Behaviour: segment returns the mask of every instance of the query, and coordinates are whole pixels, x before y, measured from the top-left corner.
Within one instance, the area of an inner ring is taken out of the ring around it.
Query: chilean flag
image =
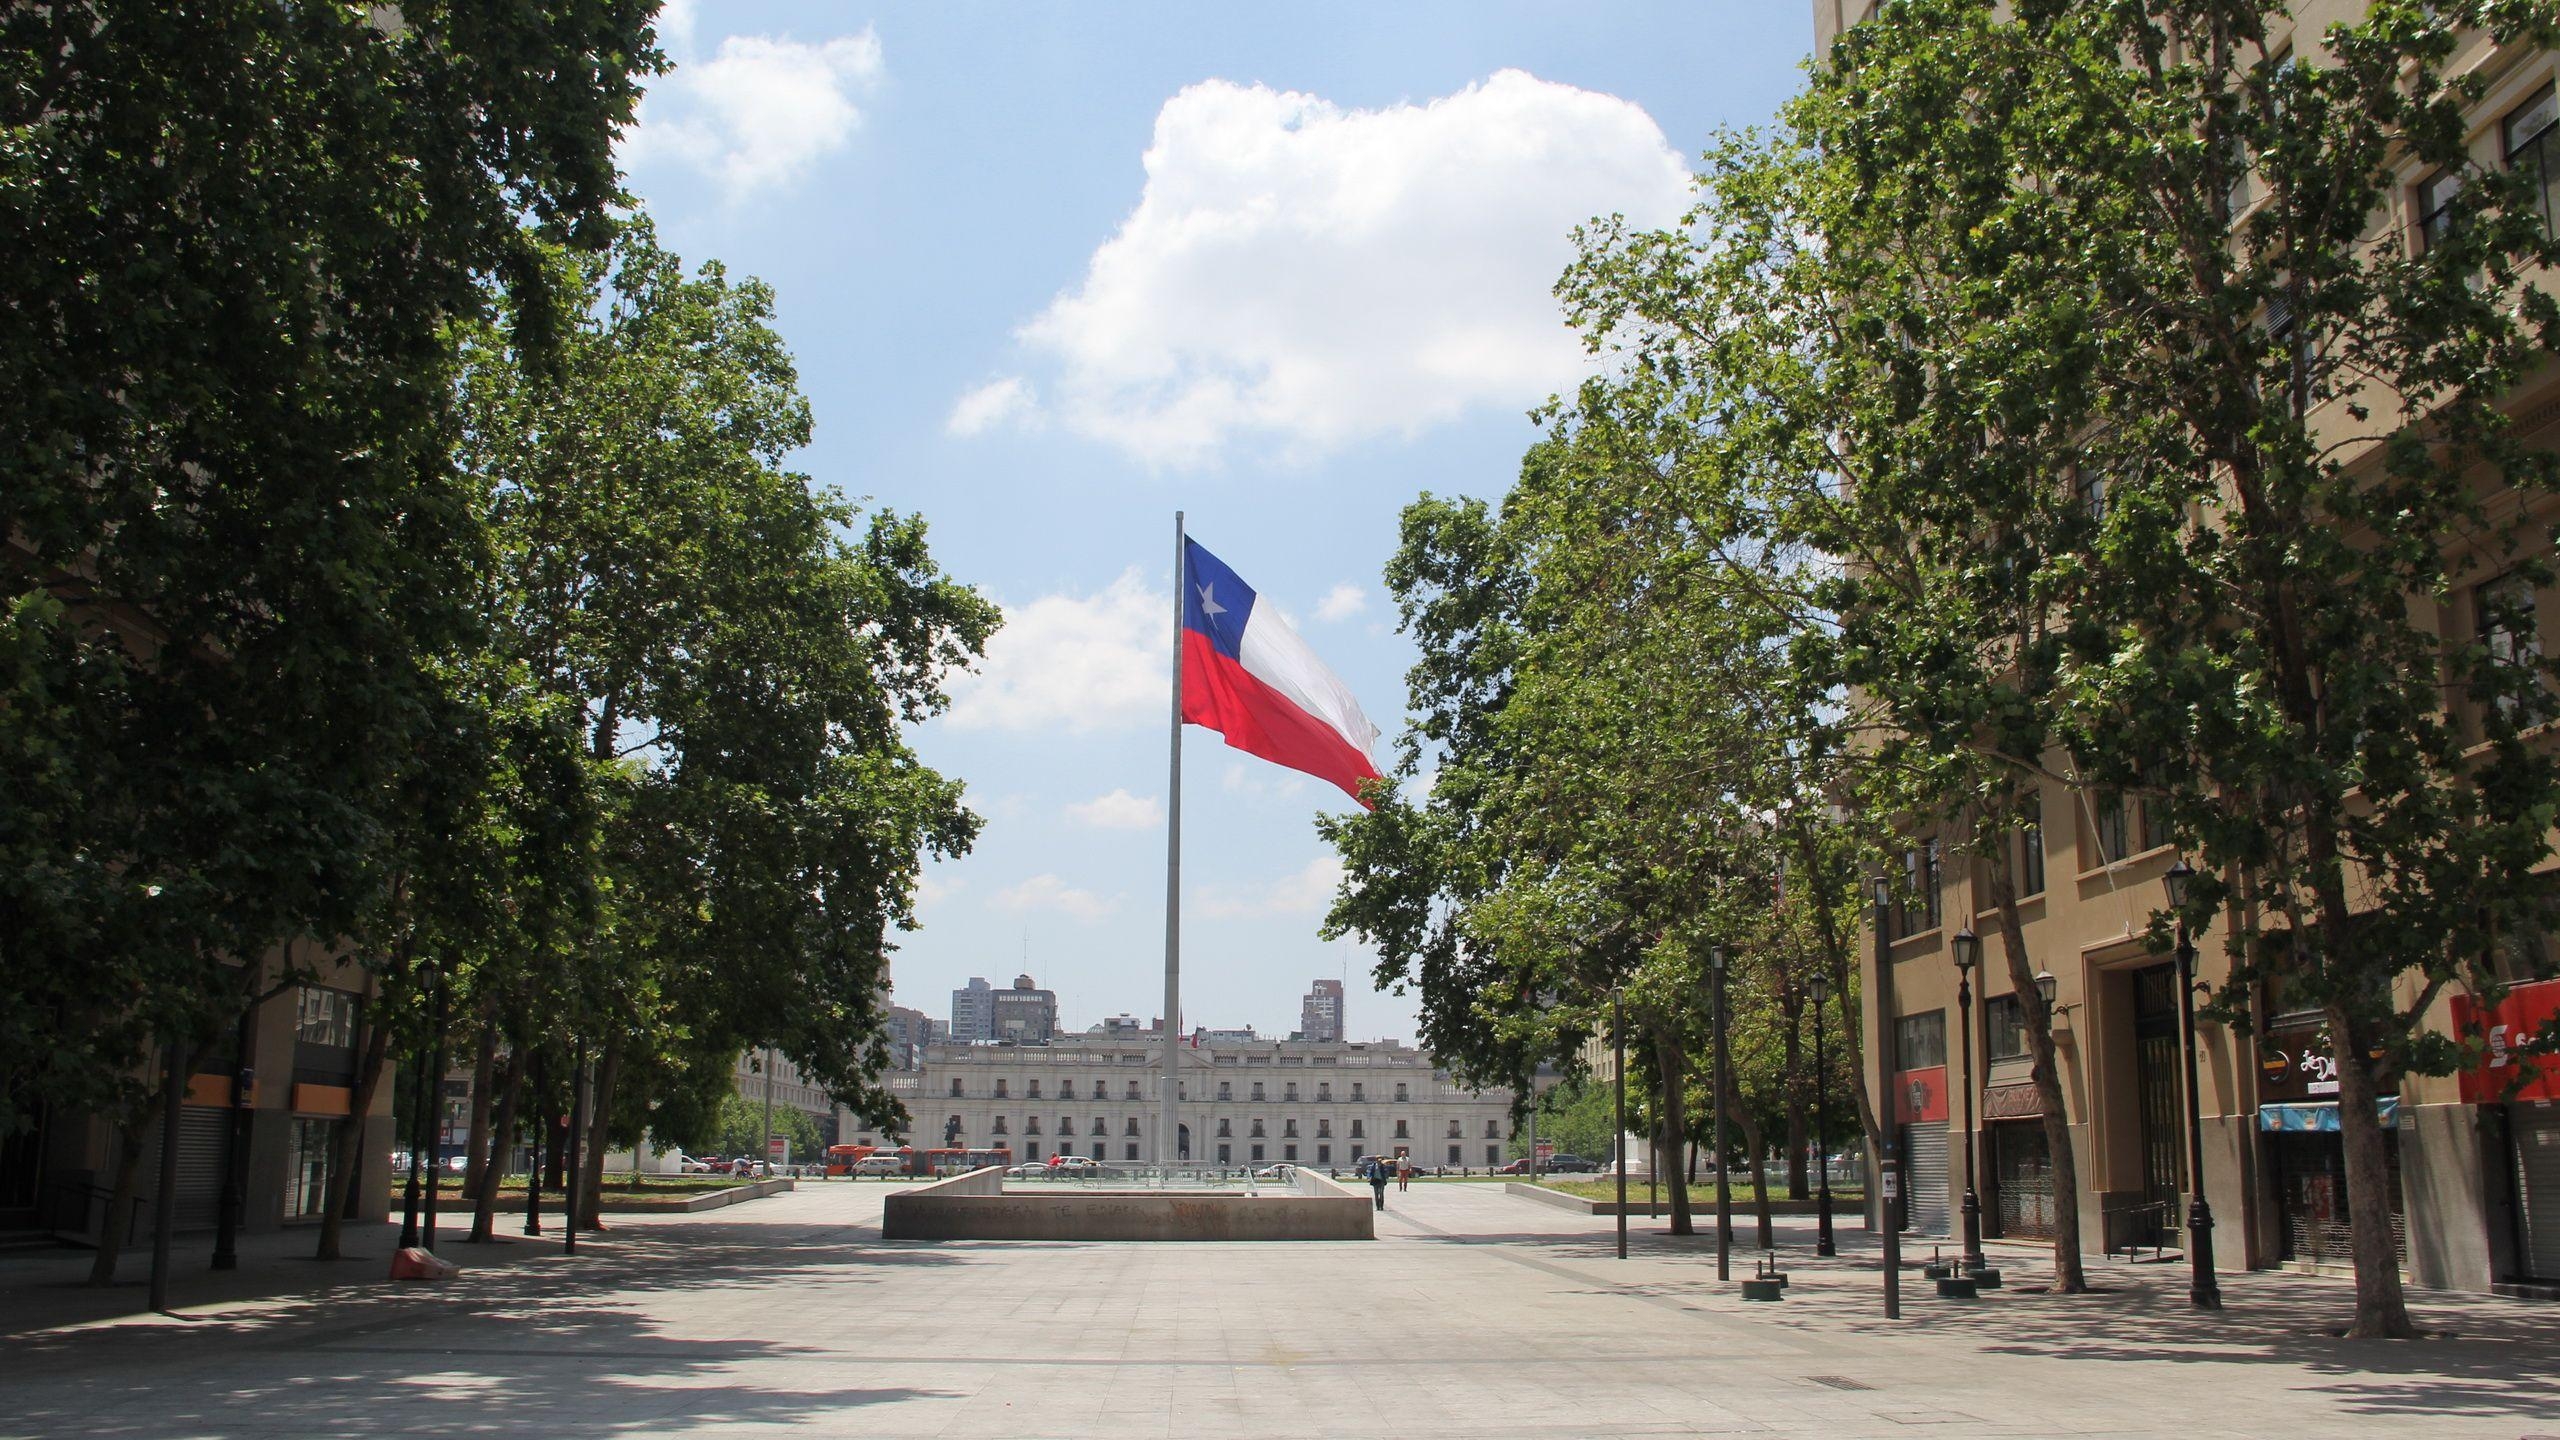
[[[1264,613],[1253,590],[1200,545],[1186,538],[1182,612],[1181,691],[1183,721],[1221,732],[1229,746],[1331,782],[1358,799],[1360,782],[1380,776],[1368,753],[1378,736],[1349,691],[1277,612]]]

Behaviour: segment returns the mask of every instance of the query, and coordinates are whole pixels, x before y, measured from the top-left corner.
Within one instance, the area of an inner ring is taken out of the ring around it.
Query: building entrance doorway
[[[1179,1160],[1187,1162],[1191,1159],[1191,1133],[1187,1124],[1178,1124],[1177,1152]]]
[[[2055,1230],[2055,1194],[2048,1141],[2042,1118],[1996,1123],[1989,1127],[1997,1235],[2012,1239],[2051,1239]]]
[[[2141,1158],[2141,1199],[2129,1243],[2165,1243],[2176,1236],[2179,1220],[2179,1203],[2184,1191],[2184,1162],[2179,1021],[2175,965],[2166,963],[2133,972],[2138,1130]]]

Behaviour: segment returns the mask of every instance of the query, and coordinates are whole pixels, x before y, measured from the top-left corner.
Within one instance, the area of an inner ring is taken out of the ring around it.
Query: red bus
[[[1011,1150],[1003,1148],[939,1148],[915,1152],[915,1174],[929,1177],[964,1173],[992,1166],[1009,1169],[1014,1162]]]
[[[878,1151],[880,1147],[871,1145],[849,1144],[839,1144],[828,1147],[825,1155],[825,1175],[832,1177],[852,1174],[854,1163]]]

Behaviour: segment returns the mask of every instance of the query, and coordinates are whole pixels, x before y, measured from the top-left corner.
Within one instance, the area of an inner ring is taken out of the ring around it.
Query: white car
[[[850,1173],[855,1176],[895,1176],[907,1173],[907,1164],[900,1156],[875,1154],[858,1159],[852,1167]]]

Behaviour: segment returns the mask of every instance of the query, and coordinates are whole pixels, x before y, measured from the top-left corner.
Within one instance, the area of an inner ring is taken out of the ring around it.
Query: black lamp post
[[[1963,1229],[1962,1269],[1971,1274],[1988,1268],[1981,1247],[1981,1219],[1976,1177],[1976,1151],[1974,1129],[1974,1093],[1971,976],[1980,961],[1981,939],[1968,925],[1952,936],[1952,951],[1959,978],[1957,1001],[1960,1024],[1960,1043],[1963,1055],[1964,1190],[1961,1205]]]
[[[1616,1238],[1617,1258],[1627,1259],[1628,1236],[1627,1209],[1625,1081],[1625,1058],[1622,987],[1612,987],[1610,992],[1611,1010],[1611,1028],[1614,1052],[1615,1134],[1613,1145],[1615,1160],[1617,1196]]]
[[[1711,949],[1713,1066],[1712,1129],[1716,1175],[1717,1272],[1719,1281],[1730,1279],[1730,1253],[1732,1236],[1730,1183],[1726,1164],[1725,1101],[1729,1083],[1724,949],[1720,945]]]
[[[2190,1195],[2189,1217],[2191,1277],[2190,1300],[2199,1309],[2220,1310],[2221,1300],[2213,1253],[2211,1210],[2204,1191],[2202,1168],[2203,1157],[2198,1076],[2198,1042],[2194,1004],[2194,963],[2196,951],[2182,904],[2194,872],[2182,856],[2162,877],[2172,910],[2176,913],[2176,954],[2184,1048],[2183,1059]]]
[[[1828,977],[1818,973],[1810,980],[1809,991],[1813,1004],[1816,1081],[1814,1100],[1817,1164],[1817,1256],[1836,1256],[1833,1227],[1831,1194],[1828,1183],[1827,1158],[1827,1062],[1824,1041],[1823,1008],[1829,994]]]
[[[1876,974],[1873,990],[1878,1024],[1876,1045],[1877,1085],[1874,1093],[1881,1105],[1890,1106],[1895,1064],[1895,1010],[1889,917],[1891,893],[1889,880],[1879,875],[1871,881],[1872,919],[1875,934]],[[1879,1132],[1877,1214],[1882,1227],[1881,1240],[1885,1314],[1887,1319],[1900,1319],[1900,1212],[1902,1175],[1893,1116],[1888,1108],[1876,1116]]]

